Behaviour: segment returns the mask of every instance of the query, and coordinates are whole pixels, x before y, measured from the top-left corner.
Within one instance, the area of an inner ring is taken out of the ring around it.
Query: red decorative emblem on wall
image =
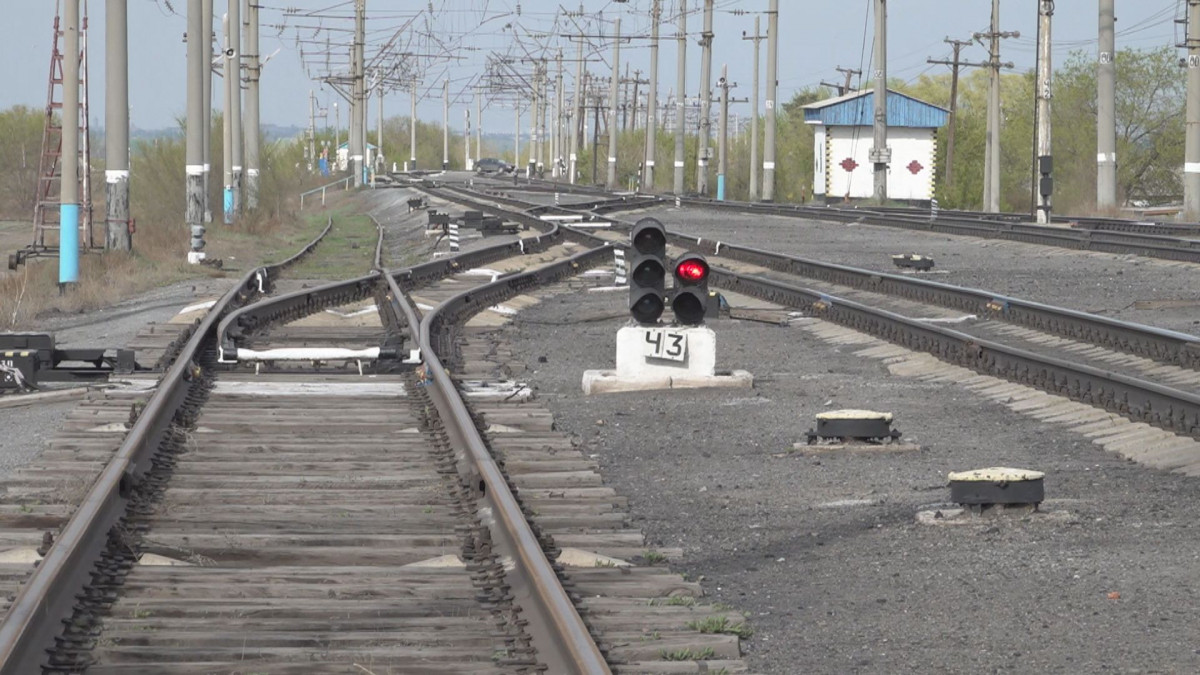
[[[913,159],[906,167],[911,173],[915,175],[919,173],[924,167],[917,161]]]
[[[848,172],[852,172],[858,165],[853,159],[848,157],[841,162],[840,161],[840,165],[844,170]]]

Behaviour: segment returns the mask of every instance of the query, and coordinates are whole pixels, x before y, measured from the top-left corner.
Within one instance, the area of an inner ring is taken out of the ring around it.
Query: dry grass
[[[63,293],[58,286],[58,262],[56,258],[34,259],[17,271],[0,279],[0,330],[26,329],[36,325],[39,318],[88,311],[109,306],[142,293],[187,279],[235,277],[253,265],[280,260],[292,254],[321,231],[327,215],[326,210],[306,209],[300,217],[284,211],[270,216],[261,214],[235,226],[210,224],[207,236],[209,257],[223,259],[224,269],[187,264],[186,257],[188,246],[187,231],[182,224],[172,227],[140,227],[135,235],[133,253],[108,252],[83,255],[80,259],[79,282]],[[330,201],[326,209],[337,208],[347,197]]]
[[[329,180],[300,170],[301,144],[281,143],[265,146],[259,208],[243,215],[234,226],[220,223],[220,165],[213,166],[216,179],[209,201],[217,207],[216,222],[207,225],[207,256],[224,260],[224,270],[187,264],[188,232],[183,216],[184,197],[183,150],[180,140],[161,139],[134,145],[131,213],[137,222],[133,253],[115,252],[90,253],[80,257],[79,281],[64,292],[59,288],[56,258],[32,259],[23,268],[0,277],[0,330],[24,329],[36,326],[38,318],[94,310],[185,279],[232,277],[254,265],[284,259],[317,234],[325,221],[325,213],[317,208],[298,213],[298,193]],[[331,209],[353,198],[351,193],[335,193],[325,208]],[[103,191],[96,196],[97,227],[103,227]],[[213,137],[220,139],[219,119]]]

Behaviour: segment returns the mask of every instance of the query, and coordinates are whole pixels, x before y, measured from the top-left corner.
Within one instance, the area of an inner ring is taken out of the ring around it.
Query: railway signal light
[[[688,253],[676,260],[674,268],[675,291],[672,303],[672,310],[678,322],[685,325],[699,325],[703,322],[707,312],[709,299],[708,283],[710,268],[705,257],[695,253]]]
[[[634,320],[641,324],[654,324],[664,311],[666,235],[665,227],[658,220],[651,218],[643,218],[636,223],[631,233],[632,259],[629,268],[629,278],[630,293],[629,304],[630,312]]]

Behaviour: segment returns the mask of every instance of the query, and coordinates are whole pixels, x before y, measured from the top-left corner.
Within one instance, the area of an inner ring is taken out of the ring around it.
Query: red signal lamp
[[[707,279],[709,272],[709,268],[707,263],[703,258],[695,257],[689,257],[679,262],[676,267],[675,271],[675,275],[677,279],[685,283],[692,284],[698,284]]]
[[[675,288],[671,306],[676,320],[680,325],[695,326],[702,324],[707,312],[709,296],[708,289],[708,281],[710,273],[710,266],[704,256],[696,253],[687,253],[676,260],[673,272]]]

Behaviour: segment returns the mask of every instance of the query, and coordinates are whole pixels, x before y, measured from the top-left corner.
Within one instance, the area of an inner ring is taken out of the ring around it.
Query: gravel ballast
[[[614,334],[625,320],[602,319],[624,310],[624,293],[556,294],[520,314],[505,332],[561,427],[576,435],[601,462],[605,479],[625,495],[655,546],[684,548],[674,569],[701,579],[712,598],[746,611],[756,633],[745,642],[752,667],[769,673],[1015,672],[1195,672],[1200,666],[1195,637],[1200,618],[1193,581],[1200,551],[1195,542],[1195,481],[1144,468],[1104,452],[1082,435],[1026,417],[960,387],[892,376],[881,361],[854,356],[858,348],[831,346],[797,324],[788,327],[718,319],[718,369],[747,369],[758,377],[754,390],[688,390],[583,396],[580,385],[583,369],[612,368]],[[956,526],[918,525],[916,512],[948,499],[947,472],[999,465],[1046,471],[1046,513],[987,517]],[[905,453],[811,455],[791,450],[820,412],[841,407],[892,411],[905,439],[923,449]]]

